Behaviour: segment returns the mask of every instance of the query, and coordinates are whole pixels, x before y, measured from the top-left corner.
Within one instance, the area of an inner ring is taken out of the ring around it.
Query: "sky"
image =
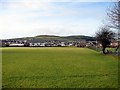
[[[112,6],[112,2],[107,1],[109,0],[104,0],[104,2],[99,0],[95,2],[89,0],[82,2],[79,0],[63,0],[59,1],[55,0],[0,0],[0,39],[18,38],[23,37],[30,37],[40,35],[55,35],[62,36],[79,35],[95,36],[95,33],[102,24],[102,23],[106,18],[106,13],[109,7],[110,8]]]

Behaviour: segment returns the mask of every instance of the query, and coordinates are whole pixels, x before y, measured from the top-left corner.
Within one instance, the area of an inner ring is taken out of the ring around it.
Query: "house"
[[[79,40],[81,41],[77,42],[77,45],[76,43],[77,47],[86,47],[86,40]]]
[[[18,46],[21,47],[25,45],[23,44],[11,43],[13,44],[9,44],[9,46],[14,47]]]
[[[112,41],[110,45],[110,47],[113,47],[114,48],[118,46],[118,41]]]
[[[65,42],[61,42],[60,44],[61,46],[65,46]]]

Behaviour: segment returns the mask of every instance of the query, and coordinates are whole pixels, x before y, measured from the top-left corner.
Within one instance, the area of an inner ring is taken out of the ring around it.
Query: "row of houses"
[[[86,45],[86,41],[85,40],[75,41],[50,41],[38,42],[36,43],[35,41],[35,43],[27,41],[19,41],[21,40],[17,41],[3,40],[2,42],[2,46],[12,46],[10,47],[15,46],[25,46],[36,47],[40,46],[38,47],[51,47],[64,46],[62,47],[67,46],[72,46],[85,47]]]
[[[76,41],[47,41],[35,43],[29,42],[26,40],[22,41],[18,40],[10,41],[12,40],[0,40],[1,44],[0,45],[4,47],[6,46],[6,47],[10,46],[8,47],[16,47],[14,46],[18,47],[16,46],[22,47],[26,46],[27,47],[63,47],[68,46],[83,47],[88,47],[93,46],[102,47],[102,45],[95,41],[88,41],[84,40]],[[112,41],[112,44],[111,42],[110,47],[117,47],[118,46],[118,42],[116,41]]]
[[[14,46],[12,47],[17,46],[29,46],[29,43],[26,41],[14,40],[0,40],[0,46],[5,47],[11,47]]]

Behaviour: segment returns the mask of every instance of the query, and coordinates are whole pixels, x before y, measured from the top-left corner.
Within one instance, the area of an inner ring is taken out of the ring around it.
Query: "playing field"
[[[8,48],[3,48],[2,51],[2,76],[2,84],[3,88],[11,88],[9,87],[16,88],[114,88],[118,87],[118,62],[117,57],[112,56],[108,55],[104,55],[98,52],[85,48],[78,48],[60,47],[56,48],[58,47],[37,48],[33,48],[27,47],[29,48],[21,47],[17,48],[12,47]]]

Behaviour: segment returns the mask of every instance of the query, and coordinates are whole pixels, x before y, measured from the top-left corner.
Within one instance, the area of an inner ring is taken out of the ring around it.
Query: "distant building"
[[[8,45],[10,46],[14,46],[12,47],[17,46],[24,46],[24,44],[18,44],[14,43],[16,44],[13,43]]]
[[[118,45],[118,41],[112,41],[110,45],[110,47],[117,47]]]

